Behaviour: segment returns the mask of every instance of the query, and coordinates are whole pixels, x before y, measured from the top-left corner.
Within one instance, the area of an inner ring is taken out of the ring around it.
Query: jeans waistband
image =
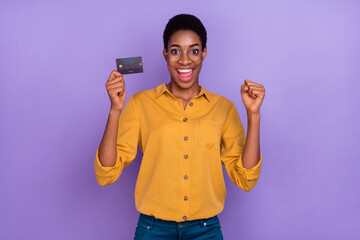
[[[172,226],[177,226],[177,224],[181,223],[185,223],[190,225],[195,223],[196,224],[200,224],[202,227],[205,223],[206,226],[206,222],[218,218],[216,214],[215,216],[210,218],[193,220],[180,222],[164,220],[156,218],[152,216],[147,215],[142,213],[140,213],[140,217],[139,222],[141,221],[143,225],[149,226],[149,228],[152,228],[152,226],[154,223],[154,222],[165,225]]]

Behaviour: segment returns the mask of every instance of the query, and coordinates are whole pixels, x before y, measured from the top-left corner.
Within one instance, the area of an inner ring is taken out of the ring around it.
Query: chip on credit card
[[[117,71],[123,74],[140,73],[143,72],[143,68],[142,57],[133,57],[129,58],[122,58],[116,59],[117,69]]]

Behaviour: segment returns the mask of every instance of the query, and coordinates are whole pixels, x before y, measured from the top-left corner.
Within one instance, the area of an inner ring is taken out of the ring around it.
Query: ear
[[[167,57],[166,50],[164,47],[162,54],[163,52],[163,56],[165,60],[166,61],[167,61]]]
[[[203,50],[202,55],[202,60],[204,60],[207,54],[207,48],[206,46]]]

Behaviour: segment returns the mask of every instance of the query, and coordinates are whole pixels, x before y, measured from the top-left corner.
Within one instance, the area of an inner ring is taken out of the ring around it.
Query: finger
[[[115,91],[119,91],[125,89],[125,86],[122,84],[116,84],[118,85],[108,86],[107,85],[106,89],[110,96],[111,92]]]
[[[117,96],[122,97],[126,92],[126,91],[123,87],[122,90],[121,88],[119,92],[117,92]]]
[[[124,83],[125,81],[126,80],[122,77],[119,77],[115,78],[105,83],[105,86],[107,86],[118,83]]]
[[[265,92],[265,89],[260,87],[254,86],[249,86],[248,89],[249,93],[250,92],[254,90],[261,91],[261,92]]]
[[[262,91],[260,91],[256,89],[252,89],[249,93],[249,95],[253,98],[259,98],[263,99],[265,95],[266,94]]]
[[[256,83],[249,80],[245,80],[244,83],[244,84],[248,86],[252,86],[263,87],[261,88],[265,87],[261,84]]]
[[[110,77],[108,78],[114,79],[112,78],[118,77],[123,75],[119,72],[114,70],[110,73]]]
[[[246,85],[250,87],[264,88],[264,86],[260,84],[252,83],[247,83]]]
[[[117,82],[110,84],[106,85],[106,89],[108,90],[118,87],[125,87],[125,86],[124,82]]]
[[[125,94],[125,91],[122,91],[118,93],[118,96],[121,97]]]
[[[121,76],[123,75],[119,72],[114,70],[110,73],[109,79],[108,77],[108,81],[117,77]]]
[[[244,92],[248,91],[249,87],[248,89],[248,85],[247,87],[244,83],[242,86],[241,84],[241,93],[246,93]]]
[[[124,77],[123,76],[119,76],[112,79],[109,79],[105,84],[105,85],[116,82],[123,81],[124,81]]]
[[[241,93],[245,93],[248,92],[249,94],[250,95],[253,90],[257,90],[260,91],[265,92],[265,89],[257,86],[251,85],[253,86],[246,86],[244,83],[241,88]],[[253,94],[252,96],[254,96]]]
[[[115,90],[115,92],[118,91],[116,92],[125,91],[125,88],[122,86],[117,86],[119,87],[115,87],[107,90],[109,94],[114,92]]]
[[[265,88],[260,86],[253,85],[249,85],[251,86],[248,86],[249,90],[254,89],[261,91],[265,91]]]
[[[257,85],[252,85],[248,86],[248,92],[250,92],[250,94],[253,90],[262,91],[260,92],[265,92],[265,88],[261,87]]]
[[[255,92],[263,92],[261,93],[265,94],[265,89],[257,86],[246,86],[244,83],[241,87],[241,93],[243,94],[247,93],[250,97],[255,98],[256,98]]]
[[[109,91],[109,95],[112,97],[116,97],[123,94],[125,91],[125,89],[121,87],[116,88],[112,89]]]
[[[110,80],[110,81],[105,83],[105,86],[107,86],[118,83],[124,83],[124,79],[120,78],[116,78],[112,80]]]

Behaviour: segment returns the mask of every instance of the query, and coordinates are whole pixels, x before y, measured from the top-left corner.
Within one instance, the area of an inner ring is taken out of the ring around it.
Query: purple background
[[[141,159],[141,155],[124,171],[116,183],[102,188],[95,181],[93,163],[96,149],[101,139],[107,118],[109,103],[104,84],[115,65],[115,58],[124,57],[143,56],[144,73],[125,76],[128,96],[142,90],[156,87],[160,83],[169,81],[169,75],[162,54],[162,32],[169,18],[179,13],[193,13],[201,19],[208,31],[208,55],[204,63],[200,78],[201,84],[209,90],[227,97],[235,103],[245,126],[246,117],[239,93],[243,79],[247,79],[264,84],[267,92],[262,108],[261,139],[261,152],[264,157],[261,178],[254,189],[247,193],[236,187],[224,171],[228,193],[224,211],[219,215],[225,239],[360,239],[360,189],[357,175],[359,171],[360,101],[360,2],[347,0],[267,1],[161,1],[1,1],[0,6],[0,121],[1,144],[0,191],[0,239],[132,239],[139,215],[134,205],[134,190]]]

